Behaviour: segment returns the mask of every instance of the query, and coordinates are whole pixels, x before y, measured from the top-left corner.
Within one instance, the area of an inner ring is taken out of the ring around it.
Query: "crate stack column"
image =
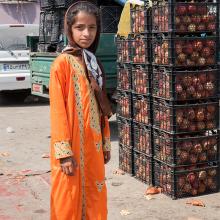
[[[127,167],[136,178],[146,183],[151,184],[152,182],[152,159],[151,136],[150,97],[150,89],[151,69],[149,63],[150,54],[149,53],[149,36],[148,13],[147,6],[141,6],[130,4],[131,26],[131,31],[127,38],[117,36],[118,62],[118,77],[117,81],[118,97],[117,116],[119,131],[119,155],[119,167],[129,173]]]
[[[168,0],[163,2],[157,1],[153,1],[152,13],[153,53],[153,75],[152,82],[153,104],[153,130],[155,184],[163,188],[163,192],[173,198],[177,198],[189,196],[196,196],[213,192],[217,192],[219,188],[218,164],[219,156],[219,107],[218,103],[219,83],[219,69],[217,59],[217,50],[219,46],[219,4],[214,1],[196,1],[191,2],[183,1]]]
[[[74,2],[72,1],[56,1],[50,0],[44,1],[46,0],[41,0],[40,3],[41,8],[40,21],[39,37],[38,52],[61,52],[64,46],[64,18],[65,12],[70,3]]]
[[[152,124],[151,111],[151,81],[152,69],[150,63],[150,24],[150,19],[148,5],[145,1],[145,6],[131,5],[130,13],[131,17],[131,34],[129,35],[131,48],[131,64],[132,78],[131,76],[132,84],[131,88],[132,94],[133,129],[134,157],[134,176],[141,181],[148,184],[152,184],[152,147],[151,140],[152,142],[151,131]]]

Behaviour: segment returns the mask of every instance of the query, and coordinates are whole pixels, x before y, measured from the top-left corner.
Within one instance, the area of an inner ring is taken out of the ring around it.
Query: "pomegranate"
[[[215,31],[216,29],[216,24],[214,23],[210,23],[207,25],[207,29],[210,31]]]
[[[193,188],[191,190],[191,194],[192,196],[196,196],[198,193],[197,189]]]
[[[206,128],[209,130],[216,128],[215,127],[215,123],[212,121],[208,121],[206,124]]]
[[[209,47],[205,47],[201,50],[203,51],[201,52],[204,57],[209,57],[211,53],[211,52]]]
[[[193,86],[191,86],[186,89],[188,90],[186,90],[189,96],[193,95],[195,92],[195,87]]]
[[[177,94],[182,93],[183,89],[181,85],[182,84],[176,84],[176,92],[179,93]]]
[[[203,47],[203,42],[198,40],[197,40],[193,42],[193,48],[197,51],[201,51]]]
[[[195,51],[193,53],[192,51],[191,58],[192,61],[197,61],[199,57],[199,53]]]
[[[182,53],[182,45],[178,43],[176,43],[175,46],[176,53],[178,54]]]
[[[207,64],[210,65],[214,65],[215,64],[215,60],[214,56],[210,56],[212,57],[208,57],[206,61]]]
[[[191,76],[189,75],[185,75],[183,78],[183,82],[184,86],[188,87],[189,86],[192,84],[193,80]]]
[[[211,169],[209,170],[208,171],[208,175],[212,177],[216,176],[217,172],[216,169]]]
[[[216,109],[217,108],[213,105],[208,105],[207,107],[207,111],[211,113],[215,113]]]
[[[207,176],[207,175],[206,171],[200,171],[199,174],[199,180],[205,180]]]
[[[205,15],[201,16],[201,22],[206,23],[210,22],[209,21],[209,16],[208,15]]]
[[[198,15],[194,15],[191,17],[191,21],[196,24],[199,24],[201,20],[201,17]]]
[[[199,161],[201,162],[205,162],[207,160],[207,156],[206,152],[204,152],[200,154],[199,157]]]
[[[204,193],[206,189],[206,185],[204,183],[200,182],[199,183],[198,193],[200,194]]]
[[[187,30],[187,28],[185,24],[180,24],[178,28],[176,29],[181,32],[186,32]]]
[[[195,164],[197,161],[197,156],[194,154],[190,154],[189,159],[192,164]]]
[[[206,28],[205,24],[201,23],[197,25],[197,31],[202,31],[206,30]]]
[[[197,64],[198,62],[198,65],[202,66],[206,64],[206,59],[203,57],[201,57],[199,58]],[[207,61],[209,59],[208,57]],[[208,64],[208,61],[207,62]]]
[[[191,4],[189,5],[188,6],[187,11],[189,12],[187,13],[191,15],[196,14],[197,10],[197,7],[195,5]]]
[[[192,23],[192,25],[191,23],[188,27],[188,31],[191,32],[195,32],[196,30],[196,25]]]
[[[197,7],[197,13],[201,15],[207,14],[207,6],[201,5]]]
[[[177,182],[179,188],[182,188],[185,184],[186,180],[185,182],[185,177],[183,176],[179,176]]]
[[[184,53],[180,53],[177,58],[177,59],[180,63],[184,63],[186,60],[186,55]]]
[[[191,55],[193,52],[193,45],[190,43],[188,41],[183,49],[185,53]]]
[[[206,126],[204,122],[202,121],[198,122],[197,123],[197,130],[204,130]]]
[[[198,143],[194,145],[193,148],[194,153],[197,154],[201,153],[203,149],[202,148],[201,144],[199,143]]]
[[[192,188],[190,184],[188,183],[186,183],[183,188],[183,191],[186,193],[190,193],[191,192],[191,188]]]
[[[214,48],[215,46],[216,45],[214,40],[207,40],[206,43],[207,46],[211,48]]]
[[[191,109],[188,109],[187,114],[187,116],[190,121],[194,120],[195,116],[195,112],[193,108],[189,108]]]
[[[203,108],[199,108],[196,114],[196,117],[197,121],[203,121],[205,119],[205,115],[204,110]]]
[[[176,14],[178,15],[182,15],[186,14],[187,10],[186,6],[182,5],[178,5],[176,8]]]
[[[195,173],[191,172],[187,175],[187,181],[191,184],[193,184],[195,182],[196,178],[196,177]]]

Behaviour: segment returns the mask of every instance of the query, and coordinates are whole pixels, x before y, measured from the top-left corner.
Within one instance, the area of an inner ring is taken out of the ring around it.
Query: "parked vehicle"
[[[30,93],[30,81],[29,58],[29,50],[26,45],[26,35],[34,35],[38,34],[39,25],[35,24],[12,24],[10,25],[4,24],[0,26],[0,34],[1,32],[0,39],[0,91],[7,95],[13,91],[19,93],[18,97],[25,97],[29,90]]]

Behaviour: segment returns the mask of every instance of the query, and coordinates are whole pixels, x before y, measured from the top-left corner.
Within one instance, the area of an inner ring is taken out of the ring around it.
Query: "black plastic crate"
[[[169,103],[158,99],[154,99],[153,104],[153,119],[155,128],[170,132],[171,133],[191,133],[204,131],[209,130],[218,129],[219,121],[219,110],[218,99],[212,101],[208,101],[203,103],[191,104],[190,103],[182,104]]]
[[[198,100],[214,98],[218,97],[219,91],[219,70],[217,67],[213,69],[207,69],[185,70],[179,70],[175,68],[170,67],[154,66],[153,69],[152,86],[152,90],[153,96],[167,100],[174,101]]]
[[[197,163],[201,163],[215,161],[219,161],[219,131],[210,131],[202,133],[191,135],[177,135],[169,134],[159,130],[154,129],[153,135],[154,141],[154,157],[159,160],[164,162],[172,166],[177,165],[175,166],[186,165],[192,165]]]
[[[127,64],[122,65],[118,65],[117,68],[117,89],[126,91],[131,92],[132,82],[131,77],[132,79],[132,73],[131,66],[129,64]]]
[[[57,10],[54,14],[53,22],[53,26],[51,36],[51,42],[59,42],[64,41],[64,22],[65,10],[59,9],[61,10]]]
[[[186,37],[175,37],[169,34],[167,36],[163,35],[155,35],[152,40],[153,50],[153,64],[158,65],[165,65],[177,67],[191,68],[194,67],[205,67],[210,66],[217,65],[218,61],[218,57],[216,51],[218,51],[218,35],[214,36],[192,37],[184,36]]]
[[[125,172],[132,175],[133,173],[133,160],[132,149],[130,148],[119,145],[119,168]]]
[[[129,43],[131,44],[131,62],[134,64],[149,64],[150,60],[150,48],[149,37],[145,35],[146,36],[140,35],[130,35],[131,38]]]
[[[40,15],[39,33],[39,42],[44,43],[49,43],[51,42],[51,38],[54,22],[54,12],[52,11],[44,11],[46,12],[41,12]]]
[[[150,97],[148,96],[133,94],[133,119],[135,122],[142,123],[146,125],[151,125],[151,120],[150,101]]]
[[[75,2],[75,0],[54,0],[54,7],[57,8],[63,8],[67,9],[69,6]]]
[[[219,12],[218,3],[208,2],[198,2],[185,2],[167,3],[163,4],[159,3],[152,6],[152,33],[171,32],[175,32],[181,34],[209,33],[215,34],[219,30],[217,29],[219,22]]]
[[[132,99],[131,95],[132,96],[131,92],[127,92],[118,90],[117,93],[117,113],[118,115],[123,117],[126,118],[131,119],[132,117],[132,107],[131,109],[132,103]]]
[[[118,27],[118,25],[120,18],[122,10],[122,7],[120,6],[100,6],[101,25],[101,32],[104,33],[117,33]]]
[[[142,6],[136,5],[131,4],[130,14],[131,16],[131,32],[134,33],[148,33],[150,30],[150,18],[152,18],[148,15],[150,14],[149,10],[146,6]]]
[[[117,56],[117,62],[122,64],[125,63],[130,63],[130,58],[131,54],[130,47],[130,42],[129,38],[126,38],[117,36],[116,39],[117,54],[118,58]]]
[[[134,150],[135,150],[147,155],[148,156],[152,156],[152,136],[151,127],[149,126],[144,125],[140,123],[134,123],[133,126],[134,144]]]
[[[140,94],[147,95],[151,94],[151,84],[152,68],[148,65],[134,65],[132,68],[132,91],[135,93]]]
[[[219,191],[219,167],[218,163],[210,163],[191,166],[173,167],[159,161],[154,160],[154,177],[155,185],[162,187],[162,191],[167,195],[175,199],[186,197],[198,196],[206,194],[214,193]]]
[[[144,154],[141,153],[137,151],[134,151],[134,174],[135,178],[136,178],[145,183],[149,185],[153,184],[152,183],[152,157],[149,157]]]
[[[118,129],[119,137],[119,144],[125,146],[129,147],[129,149],[132,145],[133,147],[133,143],[132,128],[132,120],[126,119],[119,116],[117,116]]]
[[[37,51],[40,52],[56,52],[57,50],[57,44],[51,44],[47,43],[49,44],[42,43],[38,43],[37,47]]]
[[[53,9],[54,5],[54,0],[40,0],[40,7],[42,11],[45,10],[49,10]]]

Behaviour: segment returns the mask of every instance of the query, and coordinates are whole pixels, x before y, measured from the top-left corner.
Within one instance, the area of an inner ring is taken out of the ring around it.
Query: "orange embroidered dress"
[[[104,140],[102,138],[100,123],[100,116],[98,106],[95,97],[85,73],[84,68],[72,55],[65,54],[61,54],[56,59],[51,68],[50,83],[51,138],[51,169],[52,175],[51,204],[51,220],[107,220],[107,192],[105,182],[105,172],[103,151],[110,151],[110,133],[108,119],[105,119]],[[62,173],[60,166],[59,158],[68,157],[74,155],[78,165],[74,176],[68,176]]]

